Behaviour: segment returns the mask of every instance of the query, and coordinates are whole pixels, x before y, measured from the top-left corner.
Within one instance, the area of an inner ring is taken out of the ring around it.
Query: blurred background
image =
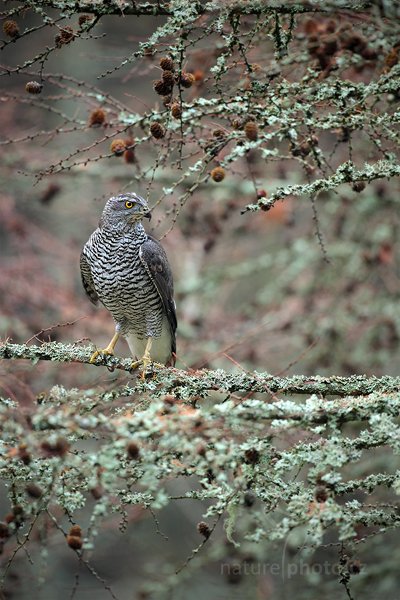
[[[162,240],[174,272],[178,320],[178,367],[265,371],[273,374],[396,375],[399,363],[399,186],[397,178],[344,184],[314,197],[290,195],[267,211],[244,211],[281,187],[329,177],[342,162],[352,160],[358,169],[382,159],[398,160],[399,92],[318,98],[318,86],[370,84],[398,67],[398,24],[375,12],[302,15],[293,23],[283,15],[280,25],[288,50],[277,54],[274,19],[246,16],[236,26],[226,22],[219,31],[206,29],[211,23],[201,18],[189,33],[180,64],[180,39],[169,34],[159,39],[140,57],[115,70],[167,21],[165,17],[106,16],[95,27],[69,41],[63,26],[79,33],[78,15],[60,21],[57,11],[46,11],[55,24],[41,28],[42,16],[29,9],[14,17],[21,31],[38,27],[34,34],[17,38],[3,34],[1,91],[0,296],[0,337],[20,344],[52,340],[103,347],[113,335],[113,320],[103,307],[92,307],[81,286],[79,267],[80,250],[97,224],[106,199],[125,189],[145,196],[154,210],[148,231]],[[157,534],[154,521],[140,510],[130,516],[129,535],[123,537],[112,523],[99,544],[96,568],[103,578],[112,579],[122,598],[147,597],[142,584],[170,564],[182,562],[198,542],[191,526],[200,515],[184,506],[166,508],[160,519],[169,543]],[[18,361],[0,365],[1,394],[29,407],[40,393],[56,384],[83,389],[113,386],[130,379],[85,365],[40,363],[35,368]],[[245,585],[233,576],[222,577],[216,565],[186,581],[170,598],[273,598],[306,597],[310,588],[318,599],[319,574],[312,573],[287,580],[266,573],[246,579]],[[40,591],[42,598],[70,598],[76,562],[55,547],[47,566],[52,576]],[[190,87],[180,87],[167,99],[154,91],[154,82],[163,76],[159,58],[171,56],[192,78]],[[82,573],[78,598],[110,596]],[[27,596],[30,577],[13,582],[6,598]],[[150,122],[160,122],[168,133],[157,140],[149,131]],[[173,102],[182,107],[184,119],[173,119],[170,113]],[[109,144],[122,138],[125,150],[118,157]],[[25,84],[34,81],[42,86],[39,94],[27,93]],[[302,90],[311,80],[316,89],[313,102]],[[236,115],[228,100],[237,96],[244,100]],[[218,97],[226,111],[200,103]],[[218,167],[224,171],[223,181],[216,181],[211,171]],[[267,559],[281,564],[281,547]],[[128,356],[128,346],[121,340],[117,354]],[[65,37],[48,56],[56,35]],[[284,86],[292,86],[293,96],[283,96]],[[257,125],[256,136],[246,126],[249,122]],[[335,586],[335,574],[324,578]],[[221,56],[228,68],[221,73]],[[359,115],[358,129],[351,119]]]

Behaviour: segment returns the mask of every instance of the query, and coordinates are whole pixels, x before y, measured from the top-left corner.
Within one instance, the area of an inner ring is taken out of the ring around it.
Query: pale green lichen
[[[237,545],[244,534],[249,541],[284,538],[289,532],[306,524],[308,532],[304,539],[307,544],[319,544],[326,531],[336,523],[339,540],[353,539],[358,524],[393,524],[393,514],[377,507],[368,509],[356,502],[339,503],[335,501],[353,490],[362,489],[371,494],[380,486],[397,489],[399,469],[393,474],[377,472],[356,476],[364,451],[388,446],[394,458],[400,448],[400,433],[396,418],[400,410],[400,378],[334,377],[301,377],[277,378],[266,375],[226,374],[222,371],[189,373],[167,369],[158,371],[154,380],[142,381],[103,393],[95,413],[88,414],[94,400],[92,391],[70,390],[56,385],[36,408],[29,430],[14,417],[19,407],[3,401],[0,406],[0,420],[5,448],[25,448],[32,460],[26,464],[16,455],[3,451],[0,466],[0,477],[12,483],[13,502],[21,505],[28,519],[35,516],[39,501],[27,501],[23,491],[28,480],[40,485],[45,503],[58,504],[71,514],[88,504],[87,492],[99,485],[103,492],[93,505],[91,538],[85,541],[85,547],[91,547],[101,521],[112,511],[122,512],[127,505],[141,504],[157,511],[174,499],[167,486],[171,478],[196,476],[202,483],[202,489],[184,491],[182,498],[212,501],[205,515],[210,518],[227,512],[227,535]],[[22,348],[7,343],[1,352],[8,357],[41,352],[41,358],[65,360],[74,355],[86,360],[89,350],[54,344]],[[199,403],[199,408],[186,411],[180,401],[164,403],[164,395],[173,393],[190,404],[193,397],[206,397],[215,389],[251,393],[251,398]],[[243,497],[249,487],[261,504],[257,511],[258,529],[251,533],[243,531]],[[272,389],[279,394],[307,394],[305,400],[286,398],[267,399]],[[293,441],[290,447],[278,448],[283,429],[290,432]],[[317,479],[319,486],[326,486],[326,502],[314,500]],[[291,477],[300,467],[309,471],[308,480],[297,481]],[[345,423],[362,425],[358,432],[350,437],[346,432]],[[276,512],[274,525],[263,515],[263,505]],[[69,450],[56,452],[59,438],[68,440]],[[137,444],[137,456],[127,453],[128,443]],[[319,438],[312,442],[302,439],[307,430]],[[346,480],[343,472],[351,464],[354,477]],[[149,401],[137,408],[137,396]],[[130,489],[133,484],[140,484],[142,491]],[[49,457],[47,447],[54,448]]]

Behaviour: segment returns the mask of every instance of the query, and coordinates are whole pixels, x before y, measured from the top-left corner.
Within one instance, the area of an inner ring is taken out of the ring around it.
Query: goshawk
[[[80,261],[80,266],[83,285],[91,301],[96,304],[100,301],[109,310],[115,321],[115,334],[106,348],[93,354],[90,361],[94,363],[98,355],[105,354],[112,355],[118,339],[121,335],[126,337],[131,353],[137,359],[132,365],[132,369],[142,365],[144,370],[153,361],[170,366],[175,364],[176,339],[175,335],[177,324],[175,305],[173,298],[173,282],[172,275],[166,254],[160,243],[146,232],[141,222],[144,217],[151,218],[147,202],[135,193],[126,193],[110,198],[105,205],[98,227],[92,234],[82,250]]]

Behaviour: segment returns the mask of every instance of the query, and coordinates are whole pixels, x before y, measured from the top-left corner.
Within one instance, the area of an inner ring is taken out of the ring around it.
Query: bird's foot
[[[100,357],[109,356],[114,356],[114,350],[120,335],[118,326],[117,325],[115,333],[113,337],[106,348],[101,350],[96,350],[92,355],[89,362],[93,364],[97,362],[97,359],[100,355]]]
[[[133,361],[130,367],[131,372],[132,371],[137,369],[143,364],[142,361],[143,360],[135,360],[137,361]]]
[[[154,364],[150,356],[145,354],[140,360],[134,361],[131,365],[131,370],[135,370],[139,368],[140,367],[142,367],[141,378],[144,380],[146,377],[147,372],[149,366]]]
[[[92,364],[97,362],[97,359],[100,355],[100,357],[107,356],[113,356],[115,352],[111,349],[107,347],[107,348],[100,350],[96,350],[92,355],[89,362],[90,363]]]

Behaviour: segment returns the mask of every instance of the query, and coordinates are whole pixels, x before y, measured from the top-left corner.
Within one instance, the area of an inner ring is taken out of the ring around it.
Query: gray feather
[[[173,299],[173,281],[172,274],[165,251],[158,240],[149,235],[146,241],[141,245],[139,255],[142,262],[147,272],[154,284],[161,299],[170,327],[172,338],[172,353],[176,351],[175,333],[177,328],[177,320],[175,307],[175,303]]]
[[[92,303],[96,305],[98,302],[99,298],[95,288],[89,264],[84,254],[83,250],[80,256],[80,269],[82,281],[83,286],[86,292]]]

